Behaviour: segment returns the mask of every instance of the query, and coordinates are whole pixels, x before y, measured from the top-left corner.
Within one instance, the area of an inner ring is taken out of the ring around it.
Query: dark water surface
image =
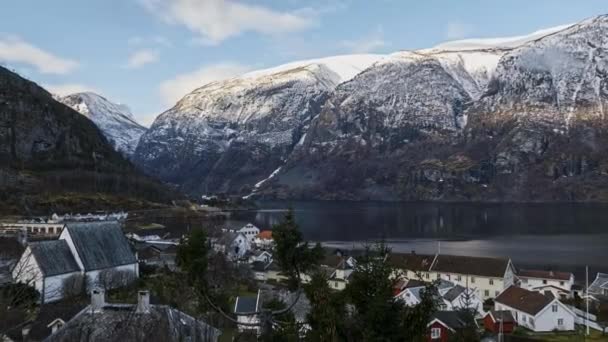
[[[588,264],[592,271],[608,271],[608,204],[534,204],[408,203],[317,201],[273,202],[259,202],[260,210],[234,213],[233,218],[240,221],[250,221],[265,230],[281,220],[287,208],[293,208],[297,222],[306,239],[324,242],[325,245],[346,248],[360,248],[366,243],[381,239],[387,240],[394,251],[404,252],[433,253],[440,247],[442,253],[449,254],[510,257],[518,267],[537,267],[570,270],[580,274]]]

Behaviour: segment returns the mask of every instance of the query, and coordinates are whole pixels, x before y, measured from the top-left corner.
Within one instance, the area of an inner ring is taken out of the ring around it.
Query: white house
[[[241,228],[238,232],[243,233],[247,238],[250,243],[253,243],[256,237],[260,232],[260,229],[250,223],[249,222],[248,224]]]
[[[401,292],[395,296],[395,299],[401,300],[408,306],[415,306],[421,302],[421,292],[425,290],[425,286],[418,286],[406,288]]]
[[[510,311],[516,321],[517,325],[525,327],[536,332],[547,332],[555,330],[566,331],[574,330],[576,314],[568,307],[562,303],[556,298],[551,296],[547,296],[535,291],[531,291],[515,286],[511,286],[501,293],[495,300],[495,310],[506,310]]]
[[[483,303],[477,296],[474,289],[468,289],[460,285],[456,285],[441,295],[443,302],[443,306],[442,310],[451,311],[458,311],[462,309],[467,309],[476,312],[477,315],[482,316],[485,314],[483,310]]]
[[[249,263],[251,264],[257,261],[267,264],[272,260],[272,254],[271,254],[267,251],[263,251],[257,250],[259,251],[254,251],[250,254],[249,259]]]
[[[256,325],[260,322],[259,316],[255,313],[261,309],[261,300],[260,291],[258,290],[257,296],[240,296],[236,298],[234,309],[234,312],[237,316],[237,326],[239,331],[250,330],[254,330],[259,333],[260,327]]]
[[[540,292],[546,294],[550,293],[556,297],[564,299],[571,297],[571,291],[574,284],[574,276],[572,273],[551,271],[533,270],[520,270],[517,275],[519,279],[520,287],[530,290]]]
[[[401,276],[410,279],[417,279],[425,281],[432,281],[438,279],[443,279],[468,288],[474,288],[478,297],[483,301],[489,298],[494,298],[515,282],[515,269],[510,259],[436,254],[432,255],[426,255],[411,253],[409,254],[392,254],[388,256],[388,261],[394,266],[401,270]]]
[[[138,261],[117,222],[96,222],[94,223],[68,223],[57,240],[30,243],[22,255],[13,272],[13,278],[18,282],[32,284],[41,294],[41,302],[48,302],[58,300],[68,294],[68,285],[72,286],[71,291],[78,290],[74,287],[81,283],[87,291],[94,287],[101,287],[107,289],[123,286],[133,281],[139,276]],[[80,281],[75,281],[74,276],[80,276]],[[72,284],[67,283],[71,279]]]
[[[243,233],[239,232],[226,231],[218,240],[213,243],[213,247],[216,251],[225,253],[229,258],[237,260],[243,258],[251,249],[251,244],[248,239]]]
[[[272,231],[268,230],[264,230],[259,233],[254,239],[254,243],[257,247],[261,248],[265,248],[267,249],[272,247],[274,243],[274,241],[272,237]]]
[[[29,244],[12,271],[13,275],[13,279],[17,282],[28,284],[34,287],[40,294],[40,302],[47,303],[59,300],[63,298],[69,290],[70,280],[81,275],[81,270],[72,254],[68,245],[65,240],[51,240],[47,241],[35,242]]]

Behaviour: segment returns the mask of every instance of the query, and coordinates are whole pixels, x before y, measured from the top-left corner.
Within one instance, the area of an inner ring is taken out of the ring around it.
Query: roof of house
[[[532,278],[546,279],[561,280],[565,281],[569,280],[573,273],[565,272],[548,271],[542,270],[519,270],[518,275],[519,277]]]
[[[45,340],[50,342],[61,341],[148,341],[152,342],[171,341],[216,341],[221,333],[218,329],[212,327],[201,320],[196,319],[176,309],[163,305],[151,305],[149,313],[135,314],[136,305],[112,304],[104,307],[102,312],[92,313],[87,309],[78,314],[64,326]]]
[[[29,244],[33,256],[40,268],[43,275],[47,277],[62,274],[76,272],[80,270],[78,265],[66,241],[64,240],[49,240],[47,241],[33,242]]]
[[[461,295],[466,289],[460,285],[456,285],[446,292],[442,297],[450,302],[452,302],[453,301]]]
[[[252,270],[258,272],[262,272],[266,271],[266,270],[270,264],[269,262],[268,264],[262,261],[255,261],[251,264],[252,266]]]
[[[272,231],[268,230],[264,230],[257,234],[257,238],[270,240],[272,239]]]
[[[387,260],[392,266],[402,269],[414,271],[428,271],[435,257],[434,255],[428,255],[412,253],[405,254],[395,253],[390,253]]]
[[[427,283],[419,280],[413,279],[409,279],[405,285],[404,288],[418,287],[427,285]]]
[[[511,286],[496,297],[495,302],[500,303],[520,311],[533,315],[537,314],[554,300],[554,298],[546,296],[538,292],[528,290],[514,286]]]
[[[491,317],[494,322],[499,322],[502,320],[503,323],[515,323],[515,320],[510,310],[490,310],[487,314]]]
[[[120,226],[117,222],[92,222],[88,223],[68,223],[66,228],[71,237],[77,252],[83,264],[84,268],[88,271],[108,268],[123,265],[136,263],[137,261],[125,236],[124,236]]]
[[[70,301],[64,301],[66,302],[61,302],[42,305],[38,314],[32,323],[30,330],[29,336],[31,340],[40,341],[44,339],[52,333],[51,327],[48,325],[58,319],[60,319],[67,322],[86,307],[86,304]]]
[[[507,269],[509,263],[509,259],[497,258],[481,257],[446,255],[438,255],[433,264],[431,270],[437,272],[441,272],[472,275],[490,277],[503,277]]]
[[[431,320],[429,325],[435,321],[439,321],[449,328],[453,330],[458,330],[467,327],[467,320],[465,317],[464,313],[457,311],[437,311],[431,316]]]
[[[236,298],[235,306],[234,311],[236,313],[247,313],[256,312],[258,309],[258,302],[259,294],[256,296],[240,296]]]
[[[595,280],[589,285],[588,292],[592,294],[603,294],[603,290],[604,290],[608,289],[608,274],[604,273],[598,273]]]

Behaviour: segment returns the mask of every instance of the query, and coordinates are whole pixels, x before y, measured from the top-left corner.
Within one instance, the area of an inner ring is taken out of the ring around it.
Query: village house
[[[251,330],[255,331],[259,333],[260,328],[257,324],[261,323],[260,322],[259,315],[255,313],[258,313],[262,306],[260,292],[259,289],[256,296],[240,296],[236,298],[234,309],[233,311],[236,316],[237,314],[238,330],[240,331]]]
[[[562,303],[556,298],[552,296],[547,296],[535,291],[531,291],[515,286],[511,286],[501,293],[495,300],[495,305],[494,309],[498,311],[507,310],[511,312],[517,325],[524,327],[536,332],[547,332],[555,330],[566,331],[574,330],[576,314],[567,306]]]
[[[253,263],[257,261],[267,264],[272,260],[272,254],[271,254],[267,251],[259,250],[255,250],[257,251],[251,251],[249,254],[249,263]]]
[[[447,311],[470,310],[480,317],[484,314],[482,301],[477,296],[474,290],[466,288],[460,285],[455,285],[441,296],[445,310]]]
[[[272,231],[268,230],[262,230],[256,237],[255,235],[254,243],[258,248],[267,249],[272,248],[274,243],[274,241],[272,237]]]
[[[354,270],[356,263],[355,259],[351,257],[336,255],[328,255],[320,263],[321,268],[325,268],[328,272],[329,277],[328,282],[330,288],[340,291],[345,289]]]
[[[229,258],[234,260],[238,260],[243,258],[252,247],[247,237],[243,233],[239,232],[229,231],[225,231],[219,239],[212,240],[212,246],[215,251],[224,253]]]
[[[48,222],[19,222],[17,223],[0,223],[0,234],[5,235],[16,233],[20,231],[25,231],[29,235],[37,236],[54,237],[59,236],[65,227],[65,224],[61,223]]]
[[[61,299],[66,295],[68,283],[73,280],[78,282],[77,277],[82,274],[81,269],[77,263],[69,247],[68,243],[64,240],[51,240],[47,241],[31,242],[27,247],[12,272],[13,278],[16,282],[28,284],[34,287],[40,294],[40,301],[43,303],[53,302]]]
[[[477,329],[477,324],[473,319],[470,323],[468,319],[462,312],[454,311],[437,311],[431,316],[431,320],[427,325],[428,332],[427,335],[427,341],[432,342],[446,342],[451,340],[455,336],[462,333],[469,328]]]
[[[511,311],[505,310],[498,311],[494,310],[490,310],[485,316],[483,321],[485,330],[489,331],[496,334],[502,333],[505,334],[509,334],[513,332],[516,326],[516,323]]]
[[[563,299],[570,298],[572,295],[572,287],[574,284],[574,274],[567,272],[546,271],[538,270],[520,270],[517,274],[519,281],[519,286],[526,289],[539,292],[546,294],[550,293],[554,296]]]
[[[250,243],[253,243],[256,237],[260,232],[260,229],[250,223],[249,223],[237,231],[245,235]]]
[[[103,289],[94,289],[91,293],[91,303],[44,340],[48,342],[63,341],[88,341],[92,342],[113,341],[217,341],[221,333],[218,329],[210,326],[203,321],[178,310],[165,305],[155,305],[150,303],[149,291],[138,291],[137,304],[126,304],[106,303]]]
[[[515,270],[510,259],[481,257],[446,255],[439,254],[431,255],[411,254],[392,254],[387,257],[389,262],[401,271],[397,276],[428,281],[443,279],[474,290],[478,298],[483,301],[489,298],[494,298],[506,288],[513,284],[515,280]]]
[[[137,254],[139,262],[149,266],[167,268],[174,271],[177,269],[176,262],[177,249],[178,245],[175,243],[161,243],[157,242],[149,242],[137,247]]]
[[[22,255],[12,272],[13,279],[17,282],[31,284],[41,293],[41,302],[56,301],[77,290],[78,284],[83,284],[86,291],[98,286],[108,289],[123,286],[133,281],[139,276],[139,272],[137,260],[119,225],[115,222],[73,223],[67,225],[57,240],[50,240],[30,243]]]

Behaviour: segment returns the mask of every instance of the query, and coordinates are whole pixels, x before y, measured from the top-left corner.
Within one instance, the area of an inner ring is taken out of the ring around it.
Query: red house
[[[427,326],[428,330],[427,337],[427,341],[432,342],[445,342],[449,341],[451,337],[460,331],[468,328],[467,320],[462,313],[455,311],[438,311],[433,314],[430,322]],[[473,320],[472,324],[476,324]]]
[[[502,322],[502,332],[506,334],[512,333],[515,327],[516,323],[510,311],[506,310],[497,311],[495,310],[490,310],[484,318],[484,325],[485,329],[494,333],[498,334],[501,330],[501,320]]]

